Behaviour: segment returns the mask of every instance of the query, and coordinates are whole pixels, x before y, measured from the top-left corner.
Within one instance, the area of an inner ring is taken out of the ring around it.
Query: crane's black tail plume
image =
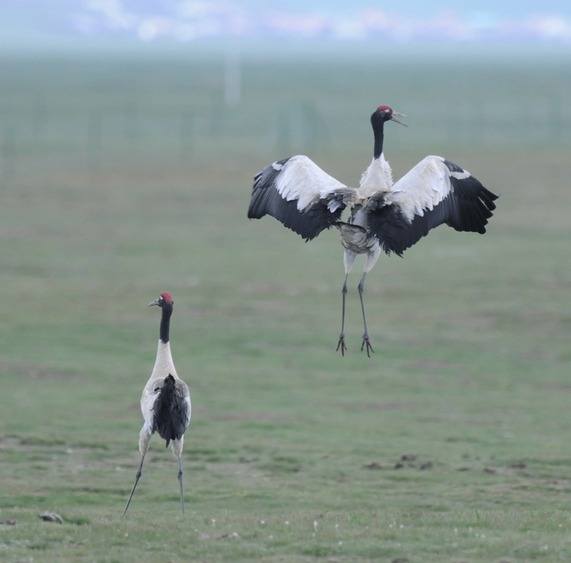
[[[153,410],[154,414],[153,423],[153,432],[156,431],[166,442],[167,448],[171,440],[180,439],[185,432],[188,418],[187,406],[184,396],[177,387],[175,379],[170,373],[164,380],[163,385],[154,403]]]

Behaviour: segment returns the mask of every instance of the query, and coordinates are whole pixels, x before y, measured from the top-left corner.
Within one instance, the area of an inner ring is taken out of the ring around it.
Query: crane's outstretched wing
[[[267,214],[279,220],[282,224],[307,240],[313,239],[323,230],[334,224],[340,217],[342,212],[356,193],[353,188],[349,188],[325,172],[306,156],[298,155],[272,163],[255,176],[248,213],[248,217],[258,219]]]
[[[389,193],[380,192],[371,197],[367,205],[368,229],[376,234],[385,252],[394,252],[400,255],[408,248],[416,243],[432,229],[442,224],[446,224],[458,231],[485,233],[485,227],[495,208],[494,200],[499,197],[487,189],[471,174],[459,166],[439,156],[428,156],[415,166],[396,183]]]

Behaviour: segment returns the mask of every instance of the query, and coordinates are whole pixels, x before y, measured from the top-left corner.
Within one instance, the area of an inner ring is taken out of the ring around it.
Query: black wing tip
[[[261,219],[265,214],[266,213],[261,213],[251,207],[248,209],[247,218],[250,219]]]
[[[456,172],[460,173],[465,172],[465,171],[462,167],[451,161],[445,158],[444,157],[443,162],[450,172]]]
[[[455,208],[454,213],[447,223],[456,230],[461,231],[476,232],[484,235],[486,231],[485,226],[493,215],[496,205],[494,202],[500,197],[488,189],[475,177],[471,175],[463,178],[450,177],[454,190],[454,195],[458,200],[458,206]]]
[[[278,173],[282,169],[276,169],[275,166],[276,164],[283,167],[293,156],[289,156],[280,160],[276,160],[271,163],[267,165],[262,169],[257,172],[254,176],[254,183],[265,173],[270,171],[270,169]]]
[[[492,202],[498,200],[500,196],[494,193],[488,189],[483,186],[482,187],[482,191],[486,198],[487,198]],[[492,208],[495,208],[495,204],[494,207]]]
[[[253,176],[252,194],[247,216],[250,219],[259,219],[267,214],[267,210],[264,209],[266,193],[268,189],[274,186],[275,179],[279,175],[284,164],[292,157],[287,158],[272,162]],[[275,164],[282,165],[277,170]]]
[[[405,247],[397,245],[393,240],[391,245],[384,241],[380,241],[381,248],[387,256],[395,255],[401,258],[404,258],[404,253],[411,245]]]
[[[404,258],[404,252],[413,245],[411,245],[404,248],[393,248],[383,247],[384,252],[389,256],[391,255],[391,254],[399,257],[400,258]]]
[[[479,185],[482,191],[489,200],[493,201],[498,199],[500,196],[492,192],[482,185],[480,181],[470,173],[465,170],[459,165],[449,160],[444,158],[443,161],[445,165],[451,173],[465,173],[470,174],[465,180],[471,179]]]

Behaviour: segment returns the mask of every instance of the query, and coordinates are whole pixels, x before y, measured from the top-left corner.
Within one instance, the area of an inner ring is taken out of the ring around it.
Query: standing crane
[[[166,447],[170,447],[178,462],[178,479],[180,487],[180,503],[183,514],[184,512],[183,469],[182,455],[185,431],[189,427],[191,419],[191,398],[188,386],[178,377],[171,353],[169,337],[170,321],[174,303],[171,293],[163,291],[157,299],[151,302],[148,306],[159,306],[162,310],[160,325],[160,334],[154,367],[142,393],[140,404],[144,422],[139,435],[139,446],[140,460],[134,483],[123,513],[125,517],[141,475],[143,465],[152,434],[156,431],[166,442]]]
[[[365,255],[364,271],[358,285],[364,329],[361,351],[365,350],[368,357],[374,351],[369,338],[364,302],[365,278],[375,265],[382,251],[399,255],[416,243],[432,229],[444,223],[458,231],[468,231],[482,234],[495,206],[496,195],[484,187],[470,172],[440,156],[427,156],[399,180],[393,184],[392,171],[383,154],[384,126],[389,120],[404,125],[400,119],[404,116],[387,105],[379,105],[370,118],[374,136],[373,159],[362,175],[358,188],[348,187],[328,174],[305,155],[297,155],[274,162],[258,173],[254,179],[248,217],[255,220],[269,214],[308,241],[316,237],[325,229],[334,226],[339,230],[344,251],[345,278],[342,287],[342,303],[341,326],[337,349],[343,356],[347,348],[345,341],[345,303],[348,276],[358,255]],[[350,213],[346,222],[340,219],[345,208]]]

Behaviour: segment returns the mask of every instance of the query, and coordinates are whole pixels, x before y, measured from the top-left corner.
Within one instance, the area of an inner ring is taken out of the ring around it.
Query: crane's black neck
[[[383,151],[384,131],[384,121],[381,119],[376,119],[372,116],[371,122],[374,134],[374,159],[378,159],[381,155]]]
[[[165,343],[169,342],[170,319],[173,311],[173,307],[172,303],[164,303],[162,306],[162,313],[160,325],[160,338],[161,342]]]

